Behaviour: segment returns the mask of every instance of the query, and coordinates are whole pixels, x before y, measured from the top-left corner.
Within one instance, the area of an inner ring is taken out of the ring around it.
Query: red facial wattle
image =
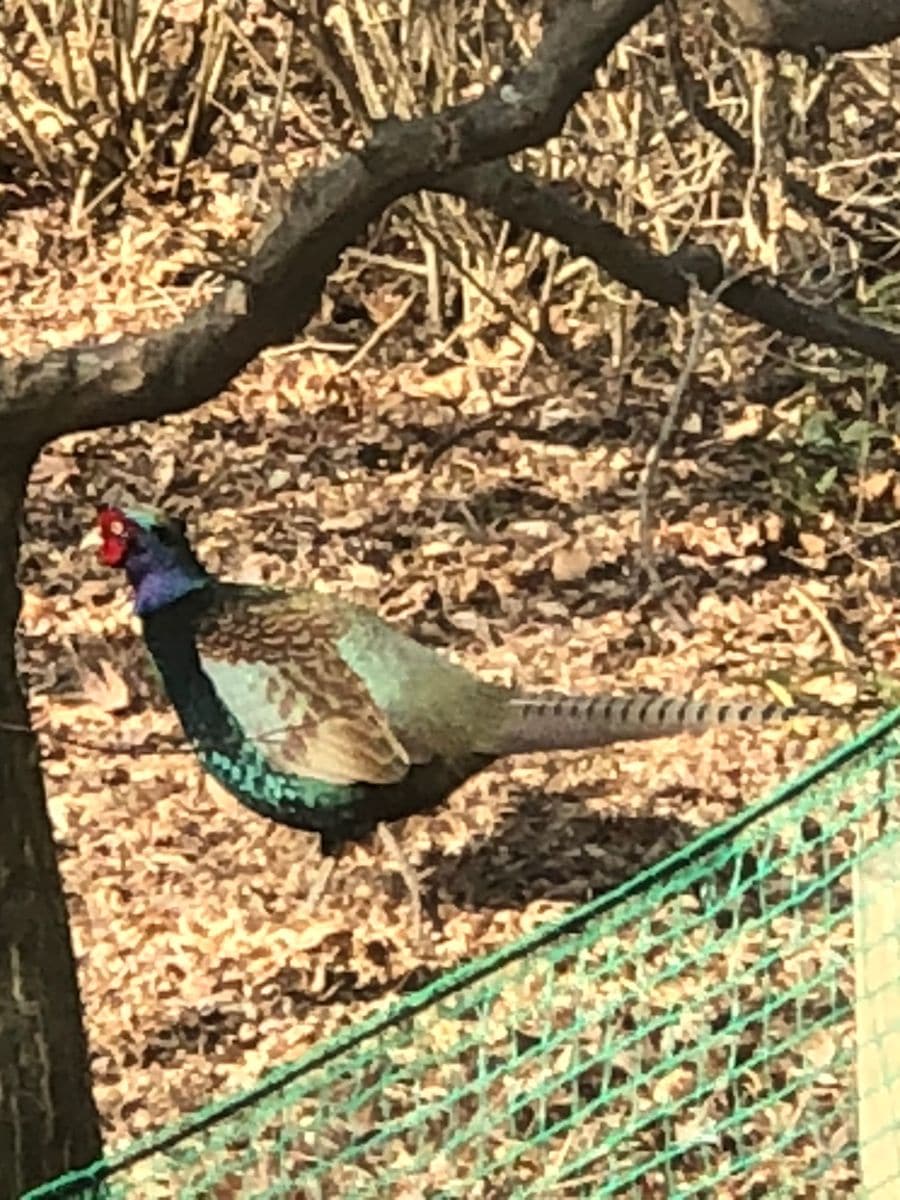
[[[120,567],[128,554],[130,538],[128,520],[120,510],[113,508],[104,508],[99,511],[97,519],[102,541],[98,553],[99,560],[109,567]]]

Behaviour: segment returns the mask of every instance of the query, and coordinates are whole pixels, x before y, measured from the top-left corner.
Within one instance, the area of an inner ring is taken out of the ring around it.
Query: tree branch
[[[810,342],[851,350],[895,368],[900,368],[900,335],[888,328],[838,311],[835,307],[809,303],[791,295],[779,282],[746,275],[718,292],[727,272],[718,251],[713,246],[684,244],[671,256],[661,255],[621,231],[617,226],[575,203],[569,196],[570,184],[546,183],[527,173],[514,171],[507,163],[493,163],[459,171],[444,181],[440,188],[468,198],[512,222],[551,236],[576,252],[592,259],[608,274],[666,307],[683,307],[689,299],[689,279],[694,276],[704,292],[716,293],[725,306],[768,327]]]
[[[664,306],[684,306],[692,275],[706,292],[719,289],[725,273],[719,253],[710,247],[683,247],[675,256],[661,256],[569,198],[567,185],[543,183],[497,159],[558,134],[570,106],[593,84],[593,74],[622,36],[662,0],[570,0],[547,31],[528,64],[476,100],[419,119],[380,122],[361,151],[349,153],[299,181],[275,227],[259,239],[242,271],[225,283],[214,298],[172,327],[140,337],[126,336],[111,344],[75,346],[30,359],[0,361],[0,434],[8,447],[19,445],[27,452],[61,434],[186,411],[217,395],[265,347],[292,340],[318,306],[324,285],[340,254],[398,197],[423,188],[457,192],[515,222],[551,236],[592,259],[610,275]],[[720,291],[721,301],[735,311],[788,334],[857,352],[894,367],[900,366],[900,336],[887,329],[795,298],[775,282],[747,276]]]
[[[360,152],[349,153],[299,181],[280,221],[251,253],[243,280],[227,283],[214,299],[171,328],[142,337],[124,337],[110,345],[81,345],[26,360],[0,361],[0,426],[3,438],[31,450],[61,434],[188,410],[218,394],[264,347],[291,340],[317,307],[325,281],[339,256],[391,202],[410,192],[438,184],[442,177],[463,165],[488,161],[545,141],[559,132],[569,108],[593,85],[594,72],[629,29],[656,7],[660,0],[569,0],[547,30],[530,61],[477,100],[414,120],[381,122]]]
[[[666,307],[681,307],[687,303],[689,285],[681,270],[668,259],[622,231],[618,226],[579,204],[571,197],[575,186],[567,181],[545,181],[527,171],[517,171],[504,161],[461,170],[448,177],[439,185],[439,189],[465,198],[511,222],[554,238],[578,254],[592,259],[611,277]]]

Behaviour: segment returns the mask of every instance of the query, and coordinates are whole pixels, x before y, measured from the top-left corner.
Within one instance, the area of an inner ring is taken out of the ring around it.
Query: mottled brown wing
[[[200,664],[225,705],[232,711],[244,732],[276,770],[340,785],[355,783],[388,784],[401,780],[409,768],[409,758],[362,681],[343,660],[336,646],[341,609],[333,602],[314,593],[283,594],[235,587],[222,590],[218,603],[199,623],[196,632]]]

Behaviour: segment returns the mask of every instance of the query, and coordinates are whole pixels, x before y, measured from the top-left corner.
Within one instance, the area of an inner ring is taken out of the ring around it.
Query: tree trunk
[[[86,1041],[64,899],[44,793],[35,734],[8,727],[27,725],[27,713],[15,671],[14,638],[20,600],[16,579],[19,519],[31,456],[0,447],[0,1200],[10,1200],[63,1172],[88,1163],[101,1154],[99,1121],[92,1097]]]

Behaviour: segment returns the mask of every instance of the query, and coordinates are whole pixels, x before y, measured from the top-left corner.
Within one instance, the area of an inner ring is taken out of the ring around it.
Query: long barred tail
[[[721,725],[756,724],[796,716],[799,710],[774,704],[762,705],[738,702],[704,702],[637,692],[629,696],[584,696],[516,697],[508,701],[507,718],[498,736],[496,752],[501,755],[543,750],[594,748],[616,742],[657,738],[688,731],[697,732]]]

